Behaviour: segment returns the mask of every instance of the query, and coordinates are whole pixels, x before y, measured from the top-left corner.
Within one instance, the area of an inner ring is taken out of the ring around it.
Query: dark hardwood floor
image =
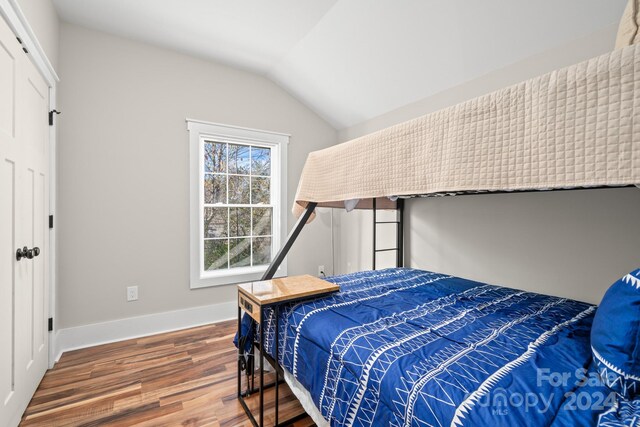
[[[236,350],[232,343],[236,322],[230,321],[185,330],[125,341],[65,353],[53,369],[47,372],[24,415],[21,426],[212,426],[251,426],[236,397]],[[304,411],[285,384],[280,389],[280,421]],[[265,425],[273,425],[273,394],[270,390],[265,396]],[[312,421],[308,417],[296,423],[295,427],[313,426]],[[250,407],[257,408],[257,394],[249,399]]]

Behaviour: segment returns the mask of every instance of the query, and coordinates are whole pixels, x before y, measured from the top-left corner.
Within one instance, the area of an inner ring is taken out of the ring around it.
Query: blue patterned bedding
[[[388,269],[327,278],[342,287],[340,292],[327,297],[281,307],[279,323],[279,361],[310,393],[321,414],[335,426],[556,426],[595,425],[599,414],[613,405],[607,389],[592,378],[589,332],[596,307],[580,302],[500,287],[415,269]],[[266,312],[266,350],[274,354],[275,323],[272,312]]]

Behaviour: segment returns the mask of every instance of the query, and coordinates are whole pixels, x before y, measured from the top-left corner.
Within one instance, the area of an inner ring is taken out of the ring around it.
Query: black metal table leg
[[[237,397],[240,398],[241,396],[241,374],[242,376],[241,368],[241,364],[242,350],[240,345],[241,329],[241,309],[238,305],[238,315],[237,319],[238,331],[238,349],[237,372]]]
[[[307,416],[305,411],[281,423],[279,416],[279,385],[284,382],[284,368],[280,366],[279,353],[279,321],[280,305],[282,301],[270,304],[260,305],[257,320],[260,329],[258,338],[254,336],[249,353],[252,363],[260,363],[259,372],[255,373],[255,364],[252,370],[247,363],[247,369],[251,370],[251,373],[247,372],[247,390],[242,393],[242,369],[241,358],[245,356],[243,347],[238,349],[238,399],[253,427],[265,427],[264,402],[264,393],[267,388],[275,387],[275,400],[274,404],[275,412],[273,427],[285,427]],[[265,311],[269,307],[275,316],[274,347],[275,357],[265,352],[267,351],[265,340]],[[254,395],[259,392],[259,417],[255,417],[244,398]],[[275,369],[275,381],[265,384],[264,363],[269,363]],[[238,330],[241,332],[243,308],[239,305],[238,312]],[[286,303],[293,303],[307,299],[308,295],[298,298],[290,298]],[[257,374],[259,378],[259,386],[254,389],[254,378]],[[259,361],[255,356],[255,350],[260,352]],[[330,293],[334,290],[324,293]]]
[[[264,426],[264,316],[263,306],[260,306],[260,369],[260,378],[259,409],[259,426],[262,427]]]
[[[281,364],[280,363],[278,354],[279,346],[279,326],[278,322],[279,316],[279,305],[276,304],[274,308],[275,320],[275,331],[274,336],[275,344],[275,360],[277,365]],[[275,408],[275,425],[278,426],[279,397],[279,371],[276,366],[275,371]]]
[[[255,389],[255,364],[256,360],[255,355],[255,348],[252,342],[250,353],[251,363],[252,368],[251,371],[251,384],[250,389],[253,390]],[[247,380],[248,382],[248,377]]]

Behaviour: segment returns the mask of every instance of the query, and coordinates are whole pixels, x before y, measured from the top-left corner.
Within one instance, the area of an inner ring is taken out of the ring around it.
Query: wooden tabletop
[[[238,290],[248,298],[261,305],[272,304],[272,303],[325,294],[338,291],[340,286],[310,275],[302,275],[300,276],[292,276],[264,281],[251,282],[238,285]]]

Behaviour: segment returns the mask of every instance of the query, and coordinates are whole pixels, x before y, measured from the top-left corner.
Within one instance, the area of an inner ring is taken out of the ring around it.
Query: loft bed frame
[[[396,201],[397,221],[376,221],[377,203],[376,199],[372,199],[373,223],[373,234],[372,269],[376,270],[376,254],[380,252],[391,251],[397,251],[396,263],[396,267],[404,267],[404,204],[405,200],[413,198],[450,197],[455,196],[489,194],[504,194],[537,193],[605,189],[633,188],[634,187],[640,188],[640,185],[621,185],[617,186],[601,186],[574,188],[566,188],[539,190],[503,191],[481,192],[468,192],[455,194],[451,193],[431,194],[404,196]],[[261,280],[269,280],[273,278],[276,272],[301,232],[304,227],[309,221],[318,205],[316,202],[309,202],[288,236],[283,246],[276,255],[263,275]],[[390,223],[397,224],[396,238],[397,246],[393,248],[378,249],[376,246],[377,224],[386,224]],[[386,205],[389,210],[388,202]]]
[[[623,48],[602,56],[392,127],[309,155],[302,173],[293,208],[297,221],[260,280],[271,280],[306,224],[314,220],[314,212],[317,207],[373,209],[373,230],[372,267],[376,269],[378,252],[396,251],[396,267],[404,267],[404,204],[406,199],[420,197],[442,197],[459,195],[520,193],[632,187],[640,185],[640,125],[634,126],[634,117],[640,117],[640,44]],[[396,247],[377,248],[377,225],[396,224]],[[378,209],[396,209],[396,221],[377,221]],[[278,362],[268,354],[262,353],[276,371],[276,381],[265,388],[280,384],[278,377],[285,372]],[[238,367],[238,397],[255,392],[252,373],[246,394],[241,393],[240,371]]]
[[[635,123],[635,117],[640,117],[640,43],[622,48],[581,63],[558,70],[465,102],[326,149],[310,153],[303,169],[292,210],[300,220],[264,275],[265,280],[271,278],[306,223],[313,220],[313,210],[318,207],[374,208],[373,229],[374,237],[373,268],[377,267],[375,255],[380,252],[375,243],[377,232],[376,207],[390,208],[390,197],[398,201],[391,208],[403,209],[403,199],[412,197],[550,191],[637,186],[640,182],[640,125]],[[401,213],[397,223],[397,265],[402,265],[403,224]]]
[[[270,388],[275,388],[275,427],[289,425],[307,416],[306,411],[292,417],[282,424],[278,422],[279,403],[278,396],[278,386],[285,383],[285,376],[284,369],[277,360],[266,352],[262,352],[259,343],[255,341],[251,347],[250,358],[255,358],[254,352],[259,350],[261,360],[265,360],[275,371],[275,380],[260,387],[255,387],[255,370],[250,368],[256,362],[250,362],[243,368],[244,357],[239,343],[237,374],[237,396],[252,425],[259,427],[263,425],[263,391]],[[372,270],[376,270],[376,259],[377,253],[387,251],[396,251],[396,267],[404,267],[404,203],[406,199],[424,197],[445,197],[475,194],[479,193],[460,193],[458,194],[432,194],[405,196],[396,200],[393,204],[394,208],[397,212],[396,221],[377,221],[377,199],[372,199],[369,207],[373,212],[373,230]],[[288,236],[283,246],[276,255],[260,280],[271,280],[306,224],[311,220],[318,203],[314,202],[309,202],[295,224]],[[396,248],[376,249],[377,224],[396,224]],[[254,393],[260,393],[261,407],[260,424],[256,421],[244,399]],[[602,186],[586,188],[538,190],[529,190],[517,191],[517,193],[572,191],[595,189],[606,189],[636,187],[640,188],[640,185],[626,185],[624,186]],[[247,390],[242,392],[242,385],[241,374],[244,369],[247,373]],[[382,203],[387,211],[392,206],[386,200]],[[498,194],[515,193],[505,191],[494,191],[489,194]],[[238,332],[241,332],[240,311],[239,307],[238,322]],[[278,324],[278,307],[275,311],[276,325]],[[260,335],[259,342],[264,344],[264,336]],[[260,334],[264,333],[262,328]]]
[[[640,183],[640,125],[634,123],[640,112],[640,45],[633,45],[465,102],[326,149],[310,153],[302,172],[293,208],[295,215],[300,216],[309,202],[314,202],[320,207],[336,207],[348,200],[350,208],[355,201],[384,200],[389,197],[435,196],[453,194],[471,194],[628,186]]]

